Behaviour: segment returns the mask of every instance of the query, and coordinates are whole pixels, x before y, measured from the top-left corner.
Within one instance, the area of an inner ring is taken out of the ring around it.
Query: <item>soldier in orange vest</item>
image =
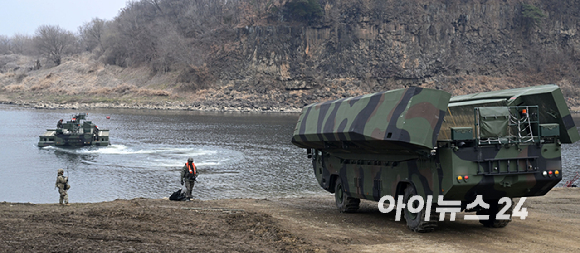
[[[187,190],[186,193],[186,198],[187,200],[191,200],[192,196],[192,190],[194,186],[197,175],[196,167],[194,163],[194,159],[189,157],[188,161],[183,168],[181,174],[181,185],[184,185],[184,182]]]

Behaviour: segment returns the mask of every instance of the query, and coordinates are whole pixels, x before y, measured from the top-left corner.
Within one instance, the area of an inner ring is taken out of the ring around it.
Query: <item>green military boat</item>
[[[522,215],[510,199],[544,195],[562,180],[561,144],[576,142],[580,137],[559,86],[553,85],[543,85],[531,87],[480,93],[452,97],[445,91],[414,87],[370,94],[362,96],[312,104],[303,108],[295,129],[292,140],[293,144],[306,149],[311,160],[316,177],[321,187],[335,195],[337,208],[342,212],[354,212],[359,208],[360,198],[378,201],[384,196],[400,197],[408,207],[421,204],[409,200],[418,195],[424,200],[432,197],[432,205],[417,212],[404,211],[404,216],[410,229],[417,232],[429,232],[435,229],[441,207],[440,199],[457,202],[457,210],[478,212],[479,222],[488,227],[505,227],[511,219],[512,209]],[[482,202],[489,204],[488,208],[470,204]]]
[[[58,122],[56,129],[48,129],[44,134],[39,136],[38,146],[42,147],[47,146],[67,146],[71,147],[84,146],[105,146],[110,145],[109,138],[109,130],[104,129],[100,129],[90,121],[86,121],[87,113],[79,113],[72,116],[70,120],[63,124],[62,119]]]

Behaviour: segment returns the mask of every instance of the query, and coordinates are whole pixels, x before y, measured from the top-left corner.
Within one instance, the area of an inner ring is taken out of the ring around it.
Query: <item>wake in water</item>
[[[158,169],[169,168],[181,168],[189,156],[194,158],[198,167],[211,166],[227,166],[230,161],[238,160],[243,156],[240,152],[224,149],[219,147],[205,146],[174,147],[159,145],[145,145],[136,147],[117,144],[104,147],[82,147],[74,149],[50,146],[41,149],[53,153],[58,156],[62,156],[70,160],[77,160],[81,163],[87,165],[120,167],[125,168],[129,167],[134,168]]]

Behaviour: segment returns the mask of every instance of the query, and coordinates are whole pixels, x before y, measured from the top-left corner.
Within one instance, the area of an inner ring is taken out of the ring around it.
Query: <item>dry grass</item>
[[[0,89],[5,97],[18,96],[24,100],[60,100],[69,97],[85,97],[87,101],[94,97],[101,97],[109,100],[136,99],[140,101],[178,100],[203,102],[233,99],[259,102],[264,101],[277,101],[280,96],[291,96],[281,100],[299,106],[303,106],[305,97],[311,97],[311,102],[320,102],[345,97],[354,97],[375,91],[402,88],[406,85],[392,81],[381,83],[350,78],[325,79],[312,89],[286,91],[282,89],[267,89],[262,93],[234,89],[234,81],[223,81],[223,85],[212,76],[207,66],[192,66],[188,72],[158,73],[154,75],[146,68],[123,68],[100,63],[88,54],[65,58],[60,66],[37,70],[28,70],[24,67],[34,64],[35,59],[24,56],[13,55],[4,59],[11,59],[10,66],[22,66],[18,68],[4,69],[0,76]],[[442,89],[455,95],[531,86],[552,83],[560,86],[569,106],[575,111],[580,111],[580,90],[578,86],[580,79],[571,67],[565,71],[560,64],[555,67],[545,68],[541,71],[521,71],[509,76],[469,75],[437,76],[428,79],[417,85],[427,88]],[[307,86],[313,85],[307,82]]]
[[[138,89],[136,93],[137,95],[144,96],[152,96],[167,97],[171,95],[171,93],[167,91],[163,90],[144,89]]]
[[[12,84],[4,87],[4,89],[8,92],[19,92],[28,90],[28,88],[23,84]]]
[[[32,85],[29,89],[31,91],[38,91],[47,90],[51,88],[52,87],[52,83],[45,81],[43,81]]]
[[[178,98],[172,94],[169,83],[176,78],[174,74],[152,76],[145,68],[125,69],[100,63],[87,54],[66,57],[61,65],[46,69],[22,71],[8,71],[0,74],[0,90],[9,93],[19,93],[20,98],[51,101],[59,101],[63,99],[73,99],[73,97],[80,97],[75,100],[89,100],[93,97],[103,97],[109,99],[120,99],[125,96],[138,97],[143,100],[159,98]],[[15,54],[11,59],[14,64],[30,65],[35,59]]]

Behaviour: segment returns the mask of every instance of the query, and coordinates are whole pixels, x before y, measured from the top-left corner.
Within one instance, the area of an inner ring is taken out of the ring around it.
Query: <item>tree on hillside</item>
[[[176,69],[185,69],[194,66],[200,66],[204,61],[205,55],[202,49],[200,47],[202,46],[192,44],[192,39],[186,38],[174,30],[169,30],[163,35],[163,39],[158,41],[157,52],[157,58],[153,60],[151,66],[154,71],[160,71],[167,72]]]
[[[317,0],[292,0],[287,2],[285,6],[288,10],[289,14],[295,18],[305,20],[310,20],[324,16],[323,15],[323,10]]]
[[[104,53],[102,58],[106,63],[118,65],[124,67],[148,66],[154,71],[169,71],[182,69],[194,65],[199,65],[204,60],[204,55],[208,55],[221,36],[215,36],[225,24],[232,26],[229,22],[236,20],[233,16],[237,10],[236,5],[230,1],[226,2],[207,0],[192,1],[188,0],[142,0],[140,1],[129,1],[126,6],[113,21],[106,23],[103,39],[103,49]]]
[[[9,37],[4,35],[0,35],[0,54],[9,54],[11,53],[10,46],[10,41]]]
[[[533,5],[523,3],[522,5],[522,9],[521,13],[524,31],[525,32],[529,34],[536,28],[538,28],[542,22],[542,21],[546,16],[542,11],[541,9]]]
[[[92,51],[96,49],[101,50],[103,47],[102,43],[104,35],[106,21],[98,18],[94,18],[94,19],[86,23],[79,27],[79,33],[82,45],[86,51]]]
[[[34,37],[34,44],[39,53],[44,56],[55,64],[60,66],[62,56],[66,54],[71,53],[74,48],[76,43],[76,39],[74,35],[70,32],[63,29],[58,26],[42,25],[36,31]]]
[[[31,36],[22,34],[15,34],[12,38],[11,36],[10,43],[11,53],[18,54],[29,55],[33,54],[34,50],[33,38]]]
[[[107,28],[103,44],[105,51],[105,59],[106,63],[115,64],[125,67],[135,67],[144,64],[149,64],[157,55],[156,49],[159,33],[155,31],[163,31],[164,27],[158,27],[158,23],[155,18],[160,14],[158,8],[154,5],[147,1],[135,2],[137,1],[129,1],[127,5]]]
[[[522,4],[522,15],[524,19],[528,26],[532,27],[536,27],[541,23],[542,19],[546,17],[546,15],[542,13],[541,9],[533,5],[527,4],[523,3],[525,4]]]

